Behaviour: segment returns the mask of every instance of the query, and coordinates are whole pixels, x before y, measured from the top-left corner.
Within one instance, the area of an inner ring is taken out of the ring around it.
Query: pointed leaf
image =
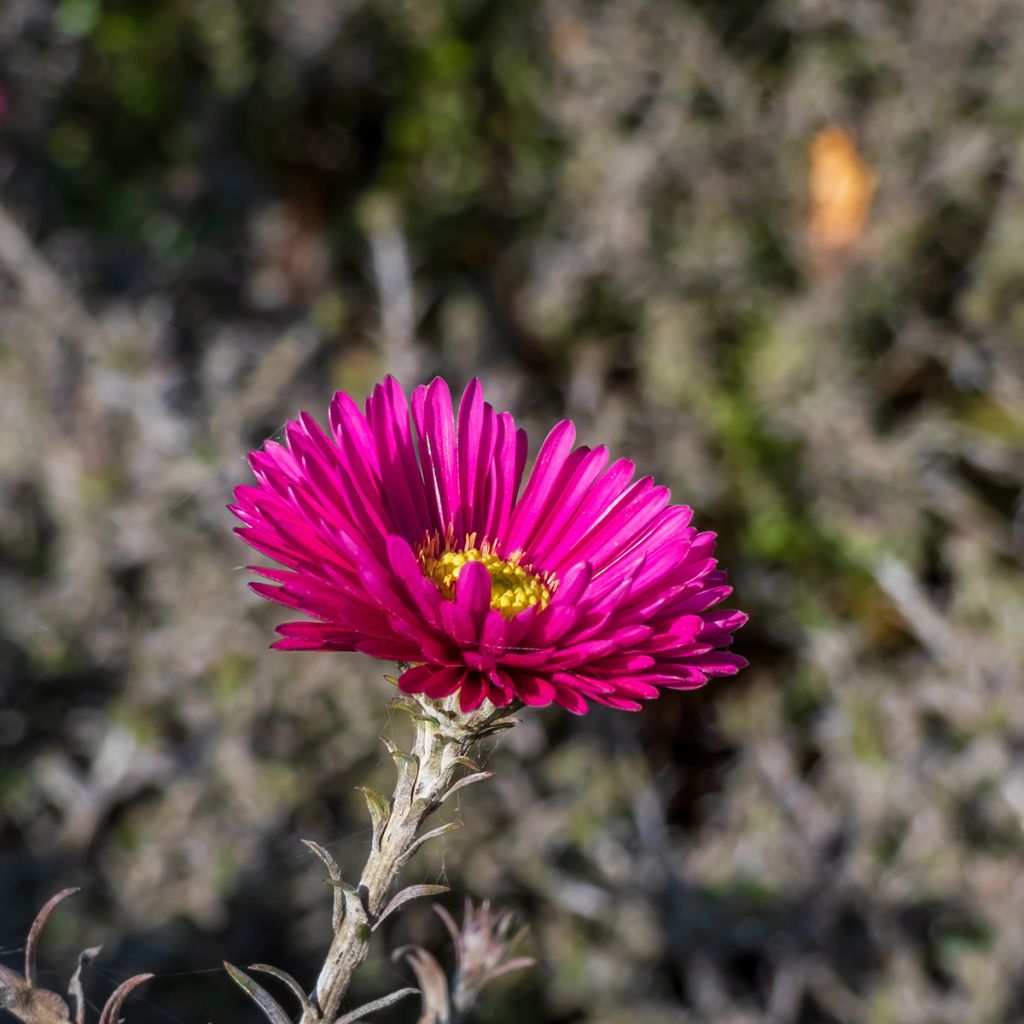
[[[472,772],[478,772],[481,770],[479,765],[471,758],[467,756],[460,756],[453,759],[453,764],[461,765],[467,768]]]
[[[380,736],[380,739],[394,760],[400,771],[407,766],[411,764],[418,766],[419,762],[415,755],[402,751],[391,739],[385,736]]]
[[[100,1017],[99,1024],[118,1024],[122,1007],[129,994],[135,989],[151,979],[154,975],[149,973],[134,976],[123,983],[113,992],[103,1009]]]
[[[415,721],[421,721],[438,728],[441,724],[439,719],[426,713],[422,706],[417,702],[408,698],[393,698],[387,705],[390,709],[403,711],[407,714]]]
[[[397,761],[408,756],[388,737],[383,735],[379,737],[381,742],[383,743],[391,756]]]
[[[344,919],[347,902],[345,892],[346,885],[342,878],[339,866],[331,854],[323,847],[311,840],[302,839],[302,841],[322,862],[328,870],[330,881],[334,889],[332,919],[332,929],[337,931]]]
[[[84,970],[99,954],[102,947],[98,946],[85,949],[80,953],[75,971],[69,984],[68,994],[74,1003],[75,1024],[85,1024],[86,1004],[81,978]]]
[[[463,826],[461,821],[454,821],[433,829],[421,836],[412,843],[402,859],[403,864],[409,860],[424,844],[430,840],[459,829]]]
[[[323,862],[328,871],[332,881],[341,881],[341,877],[340,869],[336,861],[327,849],[314,841],[302,838],[301,842]]]
[[[452,940],[455,950],[457,959],[459,956],[462,937],[461,931],[451,914],[441,903],[436,903],[431,906],[434,911],[441,919]],[[467,898],[464,914],[465,917],[471,909],[471,904]]]
[[[271,965],[263,964],[253,964],[248,968],[252,971],[262,972],[274,977],[290,989],[298,1001],[303,1011],[303,1016],[309,1015],[315,1017],[317,1012],[310,1001],[306,992],[296,979],[286,972]]]
[[[389,995],[366,1004],[336,1019],[334,1024],[352,1024],[365,1018],[367,1014],[383,1009],[410,995],[418,994],[418,989],[410,987],[395,991]]]
[[[399,776],[393,796],[393,807],[402,808],[410,805],[419,775],[420,764],[419,758],[414,755],[403,755],[395,760],[398,766]]]
[[[490,778],[495,774],[491,771],[482,771],[466,776],[459,780],[450,787],[441,798],[441,804],[461,789]]]
[[[229,975],[257,1004],[271,1024],[291,1024],[289,1017],[272,996],[261,986],[238,968],[225,961],[224,966]],[[107,1024],[102,1020],[100,1024]]]
[[[403,956],[415,974],[421,991],[421,1013],[417,1024],[450,1024],[451,1013],[448,980],[445,973],[433,956],[422,947],[409,947],[397,948],[392,954],[393,962]]]
[[[474,734],[477,739],[488,737],[514,727],[520,723],[517,719],[500,719],[484,726]]]
[[[390,818],[391,806],[388,800],[383,795],[369,787],[358,786],[355,788],[363,794],[370,814],[373,831],[372,848],[375,852],[379,849],[382,834]]]
[[[24,984],[24,980],[22,976],[15,971],[0,964],[0,989],[7,987],[15,988],[20,987]]]
[[[508,961],[489,971],[484,976],[483,983],[486,984],[504,975],[514,971],[529,968],[536,965],[536,959],[531,957],[520,957]]]
[[[35,984],[36,951],[38,943],[54,910],[66,899],[80,891],[77,887],[65,889],[59,892],[48,901],[39,912],[32,924],[26,943],[25,954],[25,967],[24,976],[26,981],[30,986]]]
[[[423,884],[410,886],[402,890],[393,897],[378,917],[373,927],[377,927],[390,915],[406,903],[414,899],[427,896],[440,895],[451,891],[447,886]]]

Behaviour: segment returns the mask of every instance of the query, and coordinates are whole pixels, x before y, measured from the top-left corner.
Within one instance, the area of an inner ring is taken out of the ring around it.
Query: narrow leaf
[[[399,710],[404,712],[410,716],[414,721],[421,721],[439,728],[441,723],[437,718],[426,713],[423,708],[419,703],[408,698],[394,698],[389,701],[387,706],[393,710]]]
[[[388,737],[383,735],[379,737],[394,760],[400,771],[407,766],[411,764],[418,767],[419,762],[416,756],[403,751]]]
[[[442,904],[437,903],[432,906],[433,911],[440,917],[451,938],[455,949],[457,960],[460,956],[460,950],[462,943],[462,936],[461,931],[451,914]],[[466,903],[466,911],[464,911],[464,917],[468,917],[472,906],[467,898]]]
[[[352,1024],[365,1018],[367,1014],[383,1009],[410,995],[418,994],[418,989],[410,987],[398,990],[389,995],[366,1004],[336,1019],[334,1024]]]
[[[407,756],[389,737],[381,735],[379,738],[390,754],[396,761]]]
[[[414,755],[401,754],[395,758],[398,769],[399,776],[395,789],[393,799],[393,806],[398,808],[407,807],[410,802],[417,783],[420,765],[419,758]]]
[[[331,854],[323,847],[311,840],[301,840],[322,862],[328,870],[330,881],[334,888],[332,920],[332,929],[337,931],[344,919],[347,902],[345,892],[346,885],[342,878],[339,866]]]
[[[68,995],[74,1002],[75,1024],[85,1024],[86,1005],[81,978],[84,970],[99,954],[102,947],[97,946],[86,949],[80,953],[75,971],[69,984]]]
[[[238,968],[225,961],[224,966],[229,975],[257,1004],[271,1024],[291,1024],[289,1017],[272,996],[261,986]],[[108,1024],[101,1020],[100,1024]]]
[[[54,910],[67,898],[79,892],[79,887],[65,889],[59,892],[48,901],[39,912],[32,924],[26,943],[25,956],[25,980],[32,987],[35,983],[36,951],[39,940]]]
[[[392,952],[392,960],[396,961],[403,957],[415,973],[421,992],[421,1013],[417,1024],[450,1024],[451,1013],[448,980],[445,973],[436,960],[429,952],[420,947],[402,947]]]
[[[378,926],[390,915],[406,903],[414,899],[427,896],[440,895],[451,891],[447,886],[423,884],[410,886],[402,890],[394,896],[381,913],[374,924],[374,929]]]
[[[133,976],[123,983],[113,992],[103,1009],[100,1017],[99,1024],[118,1024],[122,1007],[129,994],[135,989],[155,976],[150,973]]]
[[[355,787],[362,793],[366,801],[370,816],[373,829],[372,848],[375,852],[379,849],[382,834],[390,818],[391,808],[389,801],[381,794],[369,787],[359,786]]]
[[[312,1005],[306,992],[296,979],[286,972],[271,965],[263,964],[254,964],[249,966],[249,970],[265,973],[277,979],[290,989],[300,1004],[304,1015],[316,1016],[317,1012]]]
[[[510,960],[487,972],[483,980],[484,985],[502,976],[511,972],[532,967],[536,965],[536,959],[531,957],[521,957]]]
[[[481,770],[479,765],[471,758],[467,756],[460,756],[453,759],[453,764],[457,764],[465,767],[472,772],[478,772]]]
[[[0,989],[7,987],[16,988],[21,987],[24,983],[22,976],[15,971],[0,964]]]
[[[463,826],[461,821],[454,821],[433,829],[421,836],[411,845],[402,859],[404,865],[423,845],[432,839],[440,837],[440,836],[459,829]]]
[[[441,798],[441,804],[463,788],[488,779],[495,774],[491,771],[482,771],[466,776],[459,780],[450,787]]]
[[[484,726],[475,734],[478,739],[493,735],[514,727],[520,723],[517,719],[505,718],[491,722]]]

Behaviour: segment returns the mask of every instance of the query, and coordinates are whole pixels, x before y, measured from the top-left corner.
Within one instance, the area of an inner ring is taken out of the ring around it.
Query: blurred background
[[[535,712],[489,755],[497,780],[462,796],[463,830],[419,857],[407,875],[483,899],[517,910],[540,966],[495,985],[477,1020],[550,1024],[1010,1024],[1024,1020],[1024,594],[1020,574],[1024,537],[1024,9],[1017,0],[534,0],[3,0],[0,32],[0,961],[14,967],[34,910],[63,884],[85,889],[59,912],[42,950],[44,981],[62,987],[82,945],[105,944],[87,987],[97,1004],[129,972],[159,974],[127,1007],[129,1024],[254,1022],[258,1017],[218,964],[273,962],[312,984],[329,932],[328,889],[300,837],[322,841],[354,875],[369,841],[358,781],[391,786],[376,736],[388,725],[381,665],[356,657],[267,653],[281,611],[249,595],[226,501],[249,474],[243,457],[303,407],[322,417],[335,387],[362,397],[388,371],[408,385],[442,372],[458,387],[472,374],[539,439],[563,414],[575,418],[583,440],[632,456],[721,535],[720,554],[750,621],[735,645],[752,667],[697,693],[667,695],[639,714]],[[373,998],[407,977],[385,950],[415,940],[451,964],[451,944],[427,906],[412,905],[390,921],[353,997]],[[402,1003],[380,1021],[413,1022],[416,1007]]]

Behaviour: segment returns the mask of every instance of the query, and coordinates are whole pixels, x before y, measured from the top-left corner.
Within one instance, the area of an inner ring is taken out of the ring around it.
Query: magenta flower
[[[713,556],[715,535],[690,527],[691,509],[669,504],[670,492],[647,477],[634,482],[634,463],[623,458],[609,465],[606,448],[574,447],[574,424],[563,420],[548,434],[520,494],[528,441],[509,413],[498,414],[483,399],[479,381],[469,383],[455,416],[448,385],[438,378],[407,396],[391,377],[376,387],[363,412],[343,391],[333,396],[327,434],[307,412],[287,424],[285,445],[269,442],[249,456],[258,485],[237,487],[232,511],[246,524],[237,531],[245,541],[286,568],[252,568],[273,583],[251,583],[256,592],[311,618],[278,626],[277,650],[355,651],[411,665],[398,680],[402,690],[438,699],[457,692],[465,713],[487,700],[497,706],[558,704],[577,714],[586,713],[590,701],[633,711],[665,689],[695,689],[712,676],[735,674],[747,662],[724,649],[747,617],[741,612],[715,608],[731,591]]]

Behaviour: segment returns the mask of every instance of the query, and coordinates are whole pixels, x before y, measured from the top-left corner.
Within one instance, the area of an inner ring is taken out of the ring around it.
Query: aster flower
[[[390,376],[375,388],[363,410],[343,391],[333,396],[326,433],[308,412],[286,425],[284,444],[269,442],[249,457],[258,484],[236,488],[233,511],[245,524],[237,530],[246,542],[285,568],[252,568],[269,581],[250,584],[256,592],[309,618],[280,625],[277,650],[358,651],[409,665],[398,680],[401,690],[439,700],[456,694],[463,713],[490,704],[558,705],[582,715],[590,701],[633,711],[665,690],[696,688],[713,676],[733,674],[747,663],[725,649],[746,615],[717,607],[731,591],[713,556],[715,535],[692,528],[690,508],[670,504],[669,490],[647,477],[634,481],[635,464],[624,458],[610,464],[606,448],[574,447],[575,429],[568,419],[557,424],[546,438],[524,483],[528,441],[509,413],[497,413],[483,398],[480,381],[470,381],[455,412],[448,385],[439,378],[407,395]]]

